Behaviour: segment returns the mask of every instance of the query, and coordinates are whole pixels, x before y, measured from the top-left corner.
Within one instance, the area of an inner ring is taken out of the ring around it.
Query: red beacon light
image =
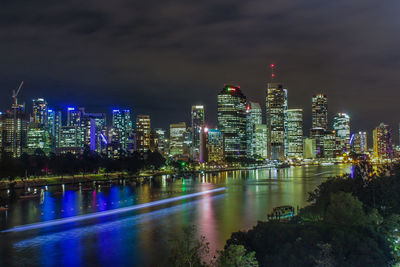
[[[270,64],[270,67],[273,68],[276,66],[274,64]]]

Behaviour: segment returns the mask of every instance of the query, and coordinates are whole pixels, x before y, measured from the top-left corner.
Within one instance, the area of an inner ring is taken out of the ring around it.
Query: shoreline
[[[82,174],[71,176],[56,176],[58,177],[49,176],[30,178],[23,180],[19,178],[13,181],[0,181],[0,191],[14,189],[22,189],[26,187],[39,187],[48,186],[67,185],[83,183],[112,182],[118,180],[133,180],[137,183],[141,184],[154,176],[169,175],[173,176],[190,175],[204,173],[209,173],[230,171],[258,169],[267,168],[272,168],[267,166],[254,166],[250,167],[236,167],[220,169],[197,170],[177,171],[161,171],[150,173],[143,175],[138,174],[132,175],[122,172],[103,174],[88,174],[84,175]]]
[[[33,188],[48,186],[72,185],[82,183],[100,183],[111,182],[118,180],[128,180],[136,182],[136,184],[142,184],[147,182],[155,176],[168,175],[172,176],[172,177],[184,175],[191,175],[205,173],[216,173],[229,171],[248,170],[275,168],[281,169],[291,167],[293,166],[280,166],[260,165],[262,166],[238,167],[231,167],[220,169],[191,170],[181,171],[157,171],[143,175],[137,174],[128,174],[123,172],[119,172],[103,174],[82,174],[70,176],[48,176],[33,178],[29,178],[24,181],[20,178],[13,181],[0,181],[0,191],[15,189],[22,189],[28,187],[35,187]],[[299,165],[302,166],[309,166],[307,165]],[[298,165],[292,165],[295,167]]]

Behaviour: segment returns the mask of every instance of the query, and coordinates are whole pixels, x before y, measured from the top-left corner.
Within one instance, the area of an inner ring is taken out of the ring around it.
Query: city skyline
[[[50,112],[60,112],[65,115],[61,117],[63,122],[68,126],[68,115],[71,110],[79,111],[80,110],[94,112],[91,108],[90,111],[87,107],[91,107],[91,104],[85,105],[80,105],[72,104],[60,106],[48,102],[46,97],[35,97],[30,100],[32,101],[24,101],[24,88],[22,88],[22,92],[18,97],[18,103],[24,105],[29,114],[32,114],[32,118],[35,119],[34,110],[34,101],[45,101],[48,107]],[[303,110],[303,128],[304,136],[308,136],[309,131],[312,129],[313,120],[312,116],[313,100],[315,96],[322,95],[320,93],[310,96],[310,105],[307,107],[295,107],[290,105],[290,88],[285,89],[286,106],[290,109],[296,109],[298,108]],[[185,104],[184,106],[189,105],[188,110],[185,110],[183,116],[181,113],[181,117],[186,117],[183,121],[191,126],[192,116],[190,109],[196,106],[202,106],[203,108],[205,124],[208,128],[218,128],[218,122],[213,119],[214,116],[217,121],[217,110],[215,110],[215,114],[211,113],[205,105],[197,101],[196,104]],[[369,144],[372,144],[372,132],[381,122],[387,124],[394,129],[399,125],[399,129],[393,131],[393,144],[399,144],[400,132],[400,124],[396,123],[393,124],[387,123],[389,121],[382,118],[371,130],[364,128],[355,128],[356,123],[351,116],[351,133],[356,133],[359,131],[371,132],[368,136]],[[104,114],[108,122],[111,122],[113,117],[113,112],[116,110],[130,110],[132,118],[132,123],[136,117],[145,114],[142,113],[135,112],[135,108],[130,106],[120,107],[116,108],[116,105],[107,105],[114,108],[100,109],[93,109],[98,113]],[[328,119],[327,126],[328,129],[334,129],[334,123],[335,117],[339,114],[344,114],[349,115],[349,113],[341,112],[335,113],[331,112],[329,96],[322,93],[329,101],[327,112]],[[154,126],[156,120],[151,116],[151,112],[146,113],[146,115],[150,116],[152,121],[152,129],[160,128],[164,129],[168,129],[171,123],[175,121],[180,121],[169,117],[163,119],[163,123]],[[246,95],[248,103],[256,103],[261,106],[262,122],[266,124],[266,107],[265,100],[258,102]],[[304,115],[309,108],[310,118],[306,118]],[[8,110],[11,110],[11,104],[9,107],[0,111],[4,113]],[[265,95],[264,100],[267,95],[266,92],[268,87],[268,83],[264,91]],[[216,90],[215,95],[217,99],[218,91]],[[281,85],[285,87],[287,87],[283,84]]]
[[[61,108],[75,103],[94,112],[105,112],[116,107],[133,107],[134,114],[150,114],[155,126],[166,128],[163,114],[169,114],[174,121],[190,121],[190,115],[185,112],[193,104],[204,104],[208,111],[208,120],[216,126],[216,103],[211,96],[224,83],[239,84],[247,97],[263,105],[265,87],[269,76],[268,65],[272,62],[277,64],[276,76],[289,90],[289,106],[304,109],[305,130],[310,128],[311,111],[307,108],[310,102],[309,96],[318,93],[325,93],[330,100],[329,122],[339,112],[348,113],[353,121],[352,127],[370,132],[383,120],[390,125],[395,125],[399,122],[395,115],[400,112],[395,102],[399,85],[396,74],[399,67],[395,59],[399,56],[396,31],[397,14],[389,6],[377,3],[353,0],[345,3],[339,2],[323,4],[311,1],[300,3],[273,2],[267,5],[260,1],[249,3],[236,2],[184,4],[178,1],[172,7],[163,2],[137,4],[118,1],[102,5],[98,2],[89,2],[82,6],[74,2],[60,4],[42,3],[37,4],[6,2],[1,12],[0,30],[2,58],[0,66],[0,86],[5,97],[0,100],[0,110],[5,110],[9,106],[7,97],[22,79],[26,81],[24,98],[27,102],[40,95]],[[358,12],[361,5],[363,12]],[[375,19],[370,19],[372,12]],[[363,31],[364,26],[370,30]]]

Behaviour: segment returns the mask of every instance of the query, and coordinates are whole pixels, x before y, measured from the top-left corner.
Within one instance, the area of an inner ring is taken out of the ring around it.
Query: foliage
[[[259,266],[257,261],[255,257],[255,252],[247,252],[247,251],[243,245],[229,245],[226,249],[220,252],[219,253],[219,257],[216,265],[220,267],[232,267],[230,266],[239,267],[257,267]]]
[[[209,244],[206,240],[204,236],[202,236],[198,239],[194,238],[197,229],[193,226],[183,228],[183,234],[181,237],[171,241],[171,248],[170,255],[168,261],[168,266],[182,267],[186,266],[195,267],[207,266],[207,264],[202,260],[204,256],[209,253]]]
[[[368,215],[363,209],[363,205],[361,201],[360,201],[349,193],[341,192],[331,194],[330,198],[330,202],[326,209],[324,216],[325,222],[332,223],[340,225],[361,225],[361,226],[377,224],[381,221],[381,217],[379,215],[376,210],[372,210]]]
[[[76,155],[71,153],[59,154],[50,153],[47,157],[40,148],[36,150],[33,155],[23,154],[17,159],[12,158],[8,153],[2,153],[0,160],[0,179],[13,179],[17,177],[36,177],[44,175],[71,175],[91,173],[97,173],[101,170],[105,170],[106,172],[123,171],[133,174],[144,168],[155,169],[159,169],[165,164],[165,160],[161,154],[157,151],[150,151],[140,154],[137,151],[131,154],[123,155],[119,158],[112,158],[90,151],[89,147],[85,147],[82,154]]]

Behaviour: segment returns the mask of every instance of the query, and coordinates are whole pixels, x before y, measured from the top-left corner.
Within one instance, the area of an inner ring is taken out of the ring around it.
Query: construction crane
[[[17,90],[13,90],[12,93],[12,97],[14,101],[13,106],[12,106],[14,118],[13,123],[13,156],[16,157],[18,156],[17,149],[17,125],[18,127],[17,120],[17,116],[18,102],[17,98],[20,91],[23,85],[24,81],[22,81],[19,86]]]
[[[22,81],[19,86],[17,90],[13,90],[12,93],[12,97],[14,101],[14,105],[16,108],[18,104],[17,100],[17,97],[23,85],[24,81]]]

